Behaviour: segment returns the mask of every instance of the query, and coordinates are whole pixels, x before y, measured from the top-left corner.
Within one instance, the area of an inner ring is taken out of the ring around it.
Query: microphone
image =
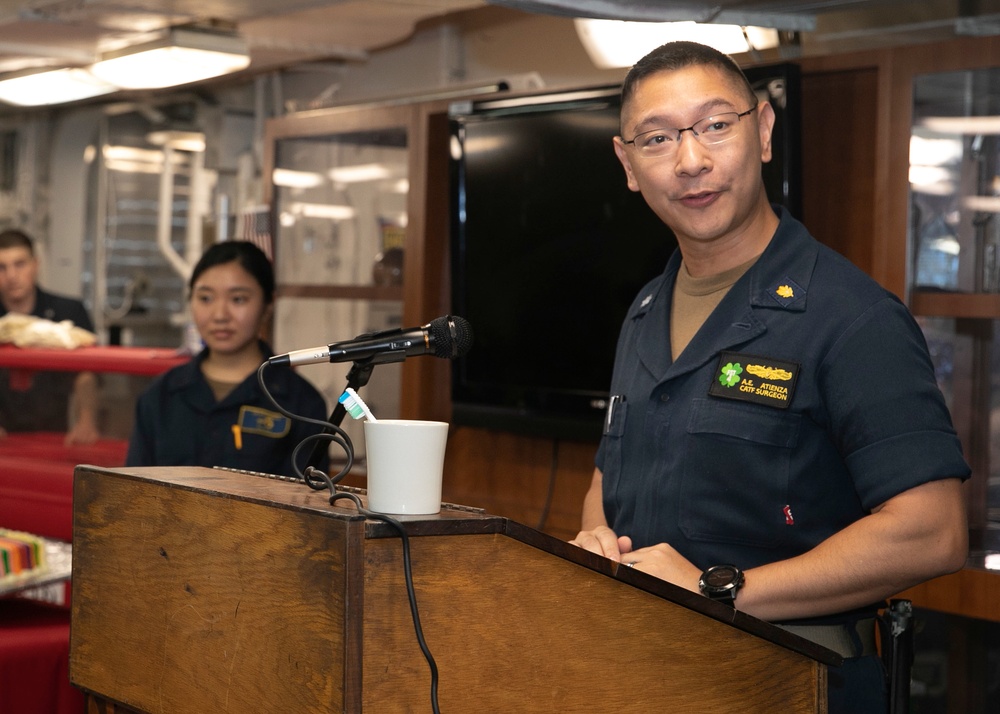
[[[283,364],[291,366],[332,362],[355,362],[371,360],[374,364],[401,361],[408,357],[429,354],[441,358],[454,359],[465,355],[471,347],[473,339],[471,324],[462,317],[447,315],[435,319],[424,326],[406,329],[398,329],[362,335],[354,339],[317,347],[293,351],[270,358],[267,363],[277,365]]]

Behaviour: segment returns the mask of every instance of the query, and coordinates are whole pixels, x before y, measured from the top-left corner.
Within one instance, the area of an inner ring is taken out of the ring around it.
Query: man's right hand
[[[622,553],[630,552],[632,546],[631,539],[626,536],[619,536],[607,526],[598,526],[594,529],[581,531],[570,543],[589,551],[620,562]]]

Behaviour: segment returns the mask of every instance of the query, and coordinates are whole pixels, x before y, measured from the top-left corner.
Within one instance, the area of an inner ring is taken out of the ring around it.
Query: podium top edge
[[[313,490],[300,479],[268,474],[230,469],[187,466],[105,467],[83,464],[76,466],[75,477],[78,481],[82,474],[102,474],[110,477],[149,483],[158,487],[201,492],[268,506],[306,512],[324,517],[353,521],[366,520],[353,503],[345,501],[330,505],[328,490]],[[502,532],[504,519],[486,514],[482,509],[443,503],[441,513],[428,515],[393,515],[393,519],[400,520],[415,536],[420,531],[431,536],[435,529],[427,527],[430,523],[450,523],[452,531],[457,522],[476,522],[473,532]],[[363,499],[367,497],[363,489],[339,487],[344,490],[356,493]],[[370,537],[379,537],[381,533],[379,528],[368,528]]]

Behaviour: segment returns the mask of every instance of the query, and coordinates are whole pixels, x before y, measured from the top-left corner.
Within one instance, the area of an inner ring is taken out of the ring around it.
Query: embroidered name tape
[[[749,402],[782,409],[786,409],[790,406],[800,368],[797,363],[735,352],[721,352],[718,369],[709,390],[710,395],[723,398]]]
[[[257,407],[244,405],[240,410],[238,420],[238,425],[242,432],[258,434],[274,438],[280,438],[286,435],[290,429],[290,420],[279,413]]]

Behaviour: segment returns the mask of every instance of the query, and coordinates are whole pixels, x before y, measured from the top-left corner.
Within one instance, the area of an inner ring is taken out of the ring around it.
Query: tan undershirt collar
[[[690,276],[683,261],[678,271],[674,287],[670,323],[670,337],[672,352],[672,357],[675,361],[680,354],[735,283],[752,267],[760,256],[756,256],[747,262],[718,274],[699,277]]]

